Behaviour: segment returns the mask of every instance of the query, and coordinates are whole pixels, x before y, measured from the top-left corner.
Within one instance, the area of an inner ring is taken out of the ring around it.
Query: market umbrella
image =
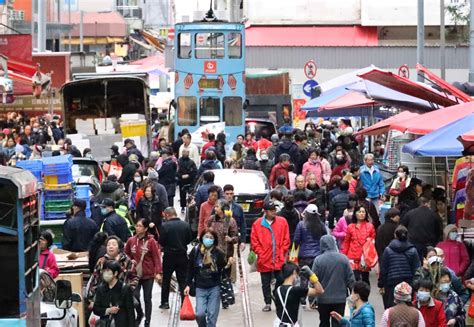
[[[453,122],[446,124],[442,127],[411,142],[403,146],[402,150],[404,153],[408,153],[415,156],[447,157],[454,156],[462,156],[463,146],[457,139],[460,134],[472,131],[474,124],[474,113],[468,115]]]
[[[391,125],[391,129],[395,129],[402,132],[421,135],[425,135],[459,119],[467,116],[474,112],[474,102],[469,102],[432,111],[404,121],[400,121]]]
[[[420,114],[408,111],[402,111],[400,113],[379,122],[375,124],[357,132],[356,134],[367,135],[379,135],[385,133],[389,131],[392,124],[403,121],[411,119],[419,115]]]

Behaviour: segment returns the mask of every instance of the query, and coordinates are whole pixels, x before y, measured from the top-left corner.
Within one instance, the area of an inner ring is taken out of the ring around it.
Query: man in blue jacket
[[[360,171],[360,180],[362,183],[368,194],[368,199],[373,203],[377,210],[378,213],[379,209],[379,201],[383,196],[385,191],[385,187],[383,179],[378,167],[374,163],[374,154],[369,153],[364,156],[364,160],[365,164],[361,166]]]

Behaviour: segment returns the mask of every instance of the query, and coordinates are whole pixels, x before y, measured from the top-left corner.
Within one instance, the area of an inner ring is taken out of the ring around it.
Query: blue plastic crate
[[[43,169],[43,162],[40,160],[21,160],[16,162],[16,167],[25,169],[31,171],[37,171],[41,172]]]
[[[59,191],[51,190],[45,190],[44,193],[45,199],[54,200],[58,200],[70,198],[73,196],[73,191],[72,189],[70,190],[57,190]]]
[[[66,217],[66,213],[50,212],[45,212],[44,217],[45,220],[63,219],[67,218]]]
[[[77,198],[84,199],[89,199],[90,197],[90,187],[87,185],[76,185],[76,189],[75,193]]]
[[[58,175],[71,174],[71,168],[73,163],[71,155],[66,155],[62,156],[49,157],[43,158],[43,171],[45,175]]]
[[[38,182],[42,182],[42,171],[30,171],[34,176],[37,180]]]

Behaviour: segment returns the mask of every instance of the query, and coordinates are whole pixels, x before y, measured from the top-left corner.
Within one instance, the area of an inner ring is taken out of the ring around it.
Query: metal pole
[[[68,49],[70,53],[72,49],[71,40],[71,0],[69,0],[68,3],[68,17],[69,31],[68,36],[69,40]]]
[[[80,14],[80,52],[83,52],[83,12],[81,9]]]
[[[422,64],[424,63],[424,0],[418,0],[418,12],[417,33],[417,63]],[[422,75],[418,74],[417,79],[421,82],[424,80]]]
[[[36,0],[32,0],[32,8],[31,23],[31,27],[32,45],[33,50],[35,47],[35,12]]]
[[[445,80],[446,78],[445,74],[446,66],[446,61],[445,40],[445,15],[444,0],[440,0],[440,62],[441,78]]]
[[[470,31],[469,60],[469,82],[474,82],[474,9],[473,11],[474,5],[474,0],[471,0],[470,3],[471,7],[470,16]]]
[[[37,46],[39,52],[44,52],[46,49],[46,6],[45,1],[38,1],[38,29],[37,38],[38,42]]]

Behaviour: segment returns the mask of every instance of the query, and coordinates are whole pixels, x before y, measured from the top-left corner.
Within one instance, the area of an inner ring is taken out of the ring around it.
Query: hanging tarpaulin
[[[14,34],[0,34],[0,52],[8,57],[12,56],[17,58],[21,60],[25,60],[32,61],[32,36],[29,34],[20,34],[22,35]]]

